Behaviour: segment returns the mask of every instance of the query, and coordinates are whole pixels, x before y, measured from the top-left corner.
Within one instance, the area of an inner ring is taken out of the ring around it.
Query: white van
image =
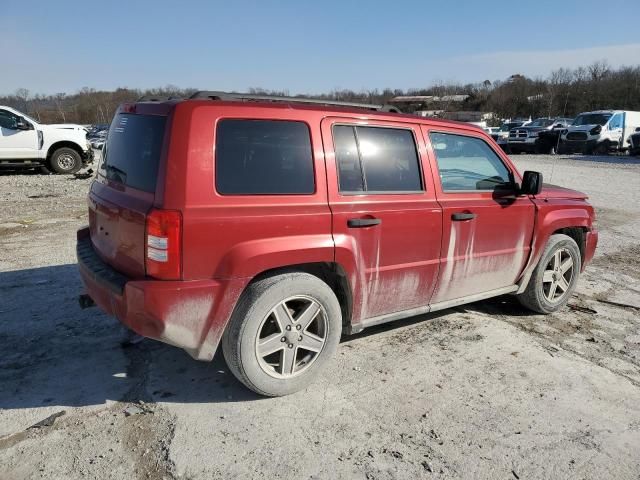
[[[561,133],[559,153],[566,153],[578,152],[590,154],[595,153],[603,154],[612,150],[619,151],[625,150],[628,146],[628,138],[640,125],[640,112],[617,110],[601,110],[599,111],[585,112],[578,115],[570,126]]]

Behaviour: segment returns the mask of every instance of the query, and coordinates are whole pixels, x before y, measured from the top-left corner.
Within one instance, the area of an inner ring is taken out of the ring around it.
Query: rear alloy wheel
[[[332,289],[319,278],[309,274],[296,272],[269,277],[250,284],[242,295],[222,338],[222,347],[225,359],[231,371],[245,386],[262,395],[271,396],[282,396],[301,390],[311,383],[336,350],[341,335],[342,319],[340,306]]]
[[[63,147],[54,151],[49,162],[52,170],[59,174],[71,174],[77,172],[82,166],[82,160],[80,154],[74,149],[67,147]]]
[[[302,296],[295,296],[282,301],[272,310],[267,315],[259,328],[255,344],[256,356],[260,365],[264,372],[276,378],[289,378],[302,374],[315,362],[327,342],[327,317],[326,313],[318,301],[310,297]]]
[[[543,254],[529,281],[526,290],[518,296],[520,303],[531,310],[545,314],[553,313],[563,307],[568,301],[576,286],[581,266],[581,256],[577,243],[570,237],[563,234],[556,234],[551,236]]]

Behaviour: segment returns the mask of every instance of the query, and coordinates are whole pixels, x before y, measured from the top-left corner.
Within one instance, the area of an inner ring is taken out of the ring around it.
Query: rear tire
[[[549,314],[557,311],[565,306],[575,289],[581,268],[581,254],[578,246],[572,238],[563,234],[554,234],[550,238],[544,251],[534,271],[524,292],[516,296],[521,304],[529,309],[542,314]]]
[[[332,289],[317,277],[304,273],[289,273],[269,277],[250,284],[240,298],[222,338],[222,350],[229,369],[246,387],[261,395],[270,396],[281,396],[290,394],[305,388],[311,383],[334,354],[340,339],[342,324],[342,317],[339,303]]]
[[[74,149],[67,147],[63,147],[54,151],[50,158],[49,165],[53,171],[59,174],[73,174],[80,170],[82,166],[82,159],[79,153]]]

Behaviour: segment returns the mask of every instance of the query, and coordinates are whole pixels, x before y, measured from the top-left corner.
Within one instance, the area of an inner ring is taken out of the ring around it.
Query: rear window
[[[315,190],[313,161],[309,129],[305,123],[294,121],[228,119],[219,121],[216,132],[216,189],[221,194],[241,195],[260,194],[312,194]]]
[[[162,116],[118,113],[112,121],[109,131],[106,144],[103,151],[103,160],[100,167],[101,173],[109,180],[137,189],[149,192],[155,192],[161,151],[165,129],[166,117]]]

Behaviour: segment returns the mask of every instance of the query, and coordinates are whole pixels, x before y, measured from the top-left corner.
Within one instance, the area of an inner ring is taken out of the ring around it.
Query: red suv
[[[305,99],[202,92],[189,99],[144,101],[121,106],[112,121],[99,170],[88,197],[90,227],[78,231],[77,252],[80,272],[86,289],[85,303],[95,303],[135,332],[185,349],[197,360],[211,360],[220,342],[230,370],[250,389],[269,396],[286,395],[307,386],[334,352],[342,333],[351,334],[374,325],[504,294],[515,294],[526,307],[548,315],[566,304],[585,265],[592,259],[597,241],[593,209],[580,192],[543,184],[539,172],[520,173],[492,139],[473,125],[400,114],[385,106],[338,104]]]

